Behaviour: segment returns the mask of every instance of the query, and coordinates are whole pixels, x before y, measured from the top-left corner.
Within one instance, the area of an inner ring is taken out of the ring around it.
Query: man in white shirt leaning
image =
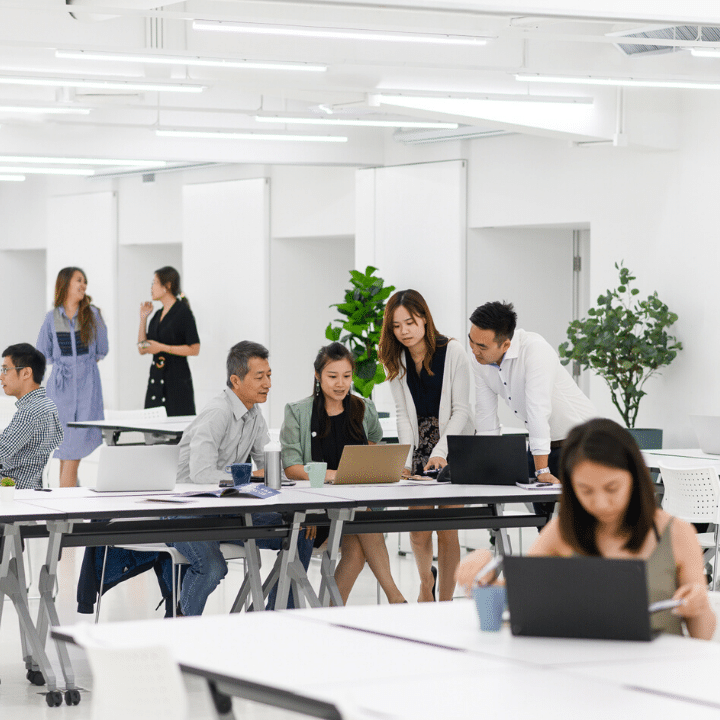
[[[538,334],[516,328],[517,316],[511,303],[496,302],[487,303],[477,308],[470,317],[469,343],[476,360],[473,364],[476,391],[476,429],[478,434],[500,434],[500,426],[497,413],[498,397],[503,399],[529,433],[529,472],[542,482],[557,482],[560,447],[570,429],[598,415],[596,408],[582,392],[559,360],[558,354],[547,341]]]

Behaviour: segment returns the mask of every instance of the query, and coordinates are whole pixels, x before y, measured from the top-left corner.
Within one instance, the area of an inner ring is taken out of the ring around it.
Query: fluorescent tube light
[[[20,174],[0,174],[0,182],[21,182],[25,180],[25,176]]]
[[[94,170],[88,169],[66,168],[50,168],[28,167],[10,167],[1,167],[0,172],[12,174],[36,174],[59,175],[89,176],[94,174]]]
[[[712,48],[692,47],[690,50],[691,55],[696,57],[713,58],[720,58],[720,48],[716,47]]]
[[[172,92],[199,93],[206,89],[206,86],[183,83],[172,84],[166,83],[108,80],[50,77],[39,77],[2,76],[0,80],[0,84],[52,87],[63,87],[84,88],[106,90],[125,90],[145,92]]]
[[[607,86],[636,87],[659,88],[694,89],[705,89],[716,90],[720,89],[720,83],[707,83],[695,81],[659,80],[646,80],[630,78],[609,78],[585,76],[579,77],[540,75],[516,74],[515,78],[520,81],[529,82],[561,83],[568,84],[581,84]]]
[[[337,142],[335,143],[347,142],[348,138],[343,136],[299,135],[277,134],[264,134],[248,132],[222,131],[184,130],[166,130],[158,129],[155,134],[160,137],[174,137],[218,139],[256,140],[277,141],[314,142]]]
[[[149,55],[142,55],[127,53],[115,53],[94,51],[57,50],[54,55],[58,58],[69,59],[81,59],[107,61],[135,63],[178,65],[240,69],[259,69],[316,72],[324,72],[328,69],[326,65],[296,62],[239,60],[193,56]]]
[[[87,115],[91,112],[90,108],[81,107],[59,106],[20,106],[0,105],[0,113],[15,113],[38,114],[70,114]]]
[[[12,156],[0,155],[0,163],[7,162],[20,163],[74,165],[108,166],[113,167],[119,166],[142,167],[167,167],[167,161],[115,159],[109,158],[80,158],[58,157],[26,156]],[[2,171],[2,165],[0,165],[0,171]]]
[[[486,44],[490,38],[483,37],[444,34],[436,33],[421,33],[342,28],[330,28],[303,26],[296,26],[218,21],[193,20],[193,29],[211,31],[312,38],[354,40],[384,41],[389,42],[434,44],[464,46],[481,46]]]
[[[459,127],[458,123],[423,121],[389,120],[356,119],[338,118],[289,117],[276,116],[255,116],[255,120],[259,122],[287,124],[325,125],[342,126],[382,127],[393,128],[455,129]]]

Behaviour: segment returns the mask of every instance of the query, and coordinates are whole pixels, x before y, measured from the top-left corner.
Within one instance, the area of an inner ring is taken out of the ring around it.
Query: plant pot
[[[0,502],[5,503],[14,501],[15,486],[0,486]]]
[[[628,428],[628,430],[635,440],[641,450],[662,449],[663,430],[659,428]]]

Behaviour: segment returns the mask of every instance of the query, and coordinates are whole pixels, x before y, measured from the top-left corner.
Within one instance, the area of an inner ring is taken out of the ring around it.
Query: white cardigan
[[[447,435],[472,435],[475,431],[470,404],[471,370],[468,357],[461,343],[451,338],[447,346],[439,411],[439,425],[440,439],[431,453],[431,457],[447,458]],[[398,437],[400,444],[411,444],[411,449],[405,466],[411,467],[413,450],[419,443],[418,421],[415,405],[407,383],[407,377],[404,365],[404,352],[400,357],[400,374],[389,383],[396,408]]]

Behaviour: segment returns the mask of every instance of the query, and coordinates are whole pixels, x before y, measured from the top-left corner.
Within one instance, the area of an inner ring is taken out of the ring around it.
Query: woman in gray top
[[[321,348],[315,361],[315,382],[312,396],[286,405],[284,421],[280,433],[283,466],[288,479],[308,480],[303,466],[309,462],[327,462],[326,481],[334,478],[345,445],[374,444],[381,440],[382,432],[375,407],[372,402],[351,394],[354,359],[349,350],[338,342]],[[367,561],[391,604],[406,602],[391,576],[388,554],[383,535],[376,534],[343,535],[341,548],[342,556],[334,575],[341,596],[345,604],[359,574]],[[316,535],[316,547],[323,543],[328,532],[311,528],[307,531]]]

